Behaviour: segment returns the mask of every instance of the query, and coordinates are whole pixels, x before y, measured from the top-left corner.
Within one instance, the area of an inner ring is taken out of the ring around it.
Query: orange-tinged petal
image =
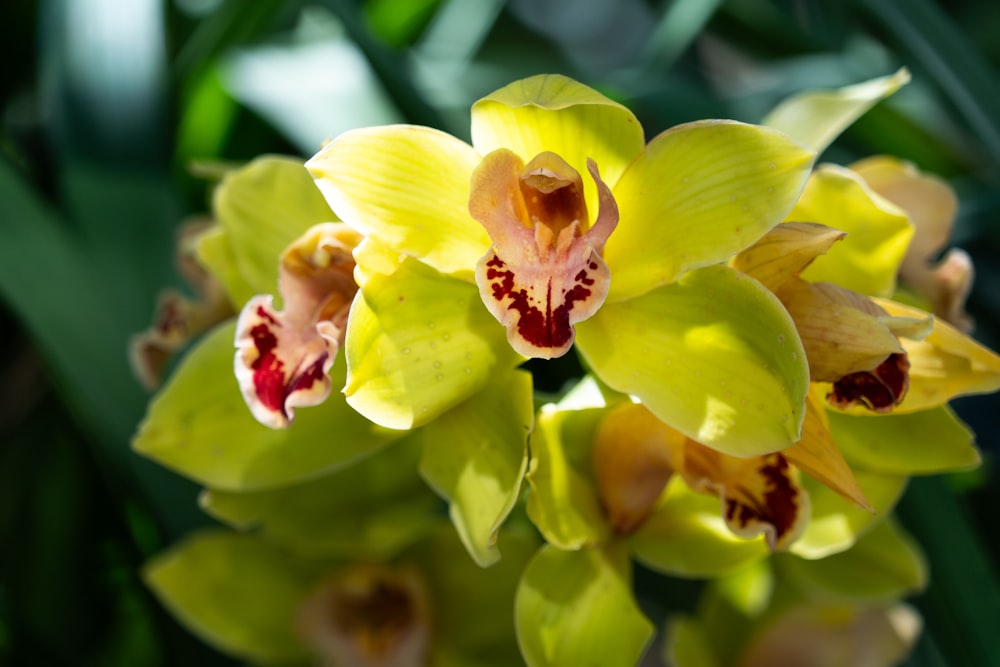
[[[892,353],[902,353],[903,349],[897,338],[878,316],[879,311],[866,299],[829,283],[809,283],[798,278],[787,281],[776,293],[794,321],[807,356],[812,381],[834,381],[852,373],[874,369]]]
[[[835,243],[847,236],[844,232],[821,224],[805,222],[799,223],[789,222],[775,227],[756,243],[734,257],[732,267],[756,279],[771,291],[775,291],[789,279],[796,276],[818,256],[823,254]]]
[[[868,510],[873,511],[857,481],[855,476],[832,438],[825,407],[825,393],[820,386],[814,385],[807,397],[806,414],[803,426],[803,438],[793,446],[782,451],[782,455],[798,468],[815,478],[845,498]]]

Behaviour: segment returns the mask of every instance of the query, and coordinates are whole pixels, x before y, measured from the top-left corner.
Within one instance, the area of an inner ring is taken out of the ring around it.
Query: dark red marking
[[[283,371],[283,363],[274,352],[277,346],[277,339],[265,323],[259,323],[249,331],[259,355],[252,364],[254,389],[258,399],[267,409],[284,413],[285,385],[285,375]]]
[[[726,498],[726,520],[745,528],[752,522],[762,522],[772,525],[775,530],[775,543],[780,542],[782,537],[794,527],[798,511],[797,499],[798,493],[792,485],[788,472],[789,465],[785,458],[777,453],[763,458],[763,465],[759,470],[767,482],[763,504],[755,502],[751,493],[745,493],[746,499]]]
[[[265,319],[273,325],[281,326],[277,321],[271,314],[267,312],[263,306],[258,306],[256,311],[257,315]]]
[[[889,412],[903,400],[908,389],[908,371],[910,366],[906,353],[896,353],[891,355],[873,371],[864,371],[847,375],[834,382],[832,391],[826,398],[834,406],[842,409],[854,405],[860,404],[875,412]]]

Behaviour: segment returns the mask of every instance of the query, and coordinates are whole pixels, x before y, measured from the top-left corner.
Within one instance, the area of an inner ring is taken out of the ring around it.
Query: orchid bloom
[[[281,258],[279,287],[284,304],[283,312],[276,310],[271,295],[254,296],[244,305],[236,325],[234,370],[245,400],[253,416],[262,423],[273,428],[287,427],[294,416],[294,407],[315,405],[324,401],[332,389],[328,375],[343,339],[348,310],[357,288],[353,278],[354,262],[352,252],[360,241],[360,235],[342,223],[324,223],[311,228],[284,251]]]
[[[710,447],[745,456],[779,450],[798,440],[807,383],[804,356],[786,312],[766,289],[719,263],[760,238],[787,213],[803,186],[814,155],[777,131],[731,121],[702,121],[673,127],[646,144],[638,121],[629,110],[569,78],[549,74],[515,82],[478,101],[472,108],[472,146],[433,129],[411,126],[366,128],[342,134],[306,163],[337,216],[367,238],[355,253],[360,291],[349,317],[345,344],[349,373],[345,394],[352,407],[382,426],[404,429],[424,424],[485,386],[496,371],[515,366],[526,357],[552,358],[566,353],[574,342],[588,365],[610,387],[638,396],[661,419]]]

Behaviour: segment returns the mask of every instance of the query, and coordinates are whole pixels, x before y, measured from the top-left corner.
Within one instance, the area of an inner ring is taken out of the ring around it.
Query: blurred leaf
[[[521,484],[528,462],[527,439],[533,424],[532,379],[530,374],[516,370],[507,375],[496,377],[484,390],[422,428],[423,454],[420,461],[420,473],[437,493],[450,503],[450,515],[461,539],[477,564],[485,568],[501,558],[495,544],[500,528],[520,496]]]
[[[312,480],[272,490],[243,493],[208,489],[201,499],[201,505],[210,514],[240,530],[254,530],[269,540],[306,557],[362,558],[380,560],[391,557],[423,535],[440,521],[441,504],[415,471],[421,448],[419,437],[409,437],[356,464]]]
[[[210,487],[235,491],[271,488],[310,478],[345,465],[380,448],[404,434],[379,428],[353,411],[337,393],[320,406],[300,410],[292,426],[283,430],[272,430],[254,420],[244,402],[232,371],[234,323],[230,320],[205,336],[185,357],[168,382],[151,402],[133,442],[135,450]],[[334,385],[342,385],[347,371],[341,354],[331,371]]]
[[[373,31],[387,44],[394,47],[401,47],[413,42],[436,12],[442,0],[370,0],[364,4],[364,14]]]
[[[255,661],[281,663],[307,659],[309,653],[293,634],[295,611],[316,578],[317,573],[273,547],[253,537],[221,531],[204,531],[192,535],[145,565],[142,576],[165,606],[193,632],[210,643],[226,651]]]
[[[653,626],[638,608],[631,588],[631,567],[626,554],[619,546],[564,552],[551,545],[545,545],[534,556],[523,573],[516,600],[516,624],[519,643],[526,663],[532,667],[572,665],[636,665],[654,631]]]

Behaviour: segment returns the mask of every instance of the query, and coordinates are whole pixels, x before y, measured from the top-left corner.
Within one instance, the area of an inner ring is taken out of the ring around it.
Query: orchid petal
[[[766,128],[729,121],[702,121],[673,127],[654,138],[613,188],[620,212],[620,224],[608,241],[604,256],[613,277],[608,299],[616,301],[636,297],[658,286],[673,281],[686,270],[718,263],[756,242],[787,215],[797,199],[812,167],[814,155],[782,134]]]
[[[891,75],[834,90],[810,91],[796,95],[783,101],[763,119],[762,124],[784,131],[815,151],[820,153],[849,126],[878,102],[895,92],[910,80],[910,73],[904,68]]]
[[[847,236],[843,231],[815,223],[785,223],[775,227],[756,243],[734,257],[732,267],[749,275],[772,291],[776,291],[789,279],[796,276],[818,256],[825,253],[835,243]]]
[[[689,272],[677,283],[664,286],[627,302],[608,303],[591,319],[578,324],[578,348],[597,376],[616,390],[635,395],[661,420],[694,440],[734,456],[758,455],[784,449],[800,439],[805,397],[809,385],[805,354],[791,320],[776,298],[760,284],[732,269],[716,265]]]
[[[546,406],[539,412],[535,429],[531,437],[531,460],[526,478],[532,490],[527,499],[527,514],[549,543],[561,549],[578,549],[604,542],[610,534],[611,528],[605,516],[594,478],[591,448],[590,444],[599,423],[606,413],[606,409],[592,409],[561,411]]]
[[[207,513],[239,530],[252,530],[270,542],[282,544],[302,557],[383,560],[392,557],[440,523],[441,503],[415,471],[421,450],[418,437],[409,437],[353,465],[313,479],[270,490],[237,492],[214,489],[206,490],[200,498],[200,505]]]
[[[740,538],[750,538],[763,534],[770,551],[780,551],[785,549],[800,536],[808,521],[810,512],[809,498],[798,482],[796,472],[780,453],[748,458],[738,458],[726,455],[689,440],[684,450],[682,472],[684,479],[693,490],[718,495],[722,502],[722,513],[730,530]]]
[[[371,236],[396,251],[416,258],[441,272],[471,280],[471,269],[490,246],[487,234],[468,214],[470,176],[481,158],[470,146],[443,132],[416,126],[384,126],[349,131],[328,144],[307,162],[306,166],[330,205],[344,221],[366,236]]]
[[[520,495],[521,485],[528,463],[527,436],[533,425],[532,379],[530,373],[515,371],[504,376],[497,377],[481,392],[423,427],[424,448],[419,467],[421,475],[436,492],[450,503],[449,513],[460,538],[477,564],[485,568],[501,558],[496,543],[500,527],[513,508]]]
[[[879,317],[880,310],[864,298],[829,283],[810,283],[800,279],[790,279],[778,290],[777,295],[794,321],[808,359],[811,380],[815,382],[834,381],[853,373],[874,370],[891,354],[899,354],[904,351],[897,338]]]
[[[910,388],[902,403],[893,412],[912,412],[940,406],[960,395],[990,393],[1000,389],[1000,356],[940,319],[935,317],[931,333],[921,341],[903,340],[902,343],[910,363]],[[892,315],[913,318],[926,317],[927,313],[915,308],[887,300],[878,300],[877,303]]]
[[[689,578],[713,578],[731,573],[766,556],[768,549],[763,538],[743,539],[734,534],[726,524],[720,512],[718,499],[710,495],[693,491],[679,476],[675,476],[667,486],[657,509],[636,532],[627,538],[629,547],[635,558],[649,568],[667,575]]]
[[[542,153],[525,166],[519,157],[509,150],[499,149],[486,156],[473,174],[469,210],[486,229],[495,245],[476,265],[476,280],[485,306],[507,328],[508,340],[517,352],[533,358],[552,358],[564,355],[573,343],[575,323],[591,316],[602,304],[608,288],[609,273],[599,254],[617,222],[617,209],[592,160],[587,165],[599,188],[601,211],[594,226],[586,230],[585,208],[582,204],[582,181],[579,174],[553,153]]]
[[[239,273],[256,294],[269,293],[278,282],[278,254],[313,225],[337,219],[314,185],[300,160],[280,157],[261,157],[249,163],[245,167],[228,173],[214,192],[213,210],[231,248],[231,254],[218,252],[213,255],[218,261],[231,256]],[[240,305],[245,299],[233,302]]]
[[[320,408],[302,412],[292,429],[272,430],[256,422],[247,410],[232,374],[232,345],[235,325],[231,322],[210,332],[187,355],[166,384],[154,398],[133,442],[135,451],[210,487],[237,491],[271,488],[306,479],[343,466],[399,438],[402,434],[382,429],[363,418],[338,397],[328,401]],[[346,364],[339,359],[331,370],[331,381],[339,385],[345,380]]]
[[[498,371],[516,366],[521,360],[507,344],[503,330],[483,307],[475,286],[442,274],[412,258],[407,258],[389,275],[372,272],[354,300],[348,319],[345,348],[348,370],[345,392],[349,404],[372,421],[389,428],[408,429],[427,423],[485,387]]]
[[[860,536],[890,513],[906,487],[908,477],[856,469],[855,474],[857,481],[872,509],[867,510],[857,506],[853,501],[847,500],[828,487],[808,477],[801,480],[809,494],[812,504],[812,517],[802,536],[790,547],[789,551],[799,557],[810,559],[819,559],[851,548]]]
[[[196,533],[144,565],[143,574],[146,583],[175,618],[201,638],[225,651],[256,662],[269,663],[292,663],[309,659],[309,652],[293,633],[293,621],[298,604],[308,591],[315,576],[311,571],[273,546],[253,537],[216,530]]]
[[[894,601],[923,589],[927,582],[927,566],[923,556],[913,539],[902,531],[889,516],[857,540],[850,549],[819,559],[809,560],[791,556],[778,561],[780,570],[813,595],[854,602],[883,602]]]
[[[236,304],[243,304],[258,292],[246,279],[239,269],[230,236],[221,226],[217,225],[204,231],[194,242],[196,255],[200,263],[222,284],[231,303]],[[273,289],[273,284],[265,289]]]
[[[835,227],[847,233],[847,237],[827,254],[818,258],[802,272],[802,278],[813,282],[827,281],[867,296],[889,296],[895,288],[898,270],[914,232],[913,227],[904,211],[872,191],[858,175],[848,169],[834,165],[824,164],[817,168],[807,184],[798,202],[786,219],[790,221],[810,221]]]
[[[782,452],[783,456],[799,469],[810,475],[846,499],[856,503],[859,507],[873,511],[862,491],[853,472],[839,449],[840,439],[834,440],[831,433],[825,405],[824,391],[817,385],[813,385],[807,397],[806,408],[806,415],[803,425],[802,440]]]
[[[849,460],[869,470],[891,474],[913,475],[932,474],[975,468],[982,461],[974,442],[974,434],[960,422],[947,406],[910,413],[872,416],[856,416],[829,411],[831,431],[840,449]]]
[[[630,562],[625,551],[611,547],[564,552],[551,545],[544,545],[526,567],[516,594],[515,615],[518,640],[525,662],[531,667],[563,665],[636,665],[654,632],[653,625],[640,611],[632,591]]]
[[[517,81],[476,102],[472,108],[472,143],[479,152],[485,155],[499,148],[508,148],[526,162],[545,151],[554,152],[581,173],[590,158],[600,165],[605,181],[613,187],[629,164],[642,150],[645,142],[642,127],[631,111],[590,88],[561,75],[540,75]],[[597,190],[588,182],[584,187],[588,211],[598,211]]]
[[[618,534],[630,534],[653,512],[664,489],[674,471],[673,460],[682,456],[686,438],[659,420],[642,405],[627,402],[613,408],[601,421],[593,438],[593,468],[600,496],[611,523]]]

